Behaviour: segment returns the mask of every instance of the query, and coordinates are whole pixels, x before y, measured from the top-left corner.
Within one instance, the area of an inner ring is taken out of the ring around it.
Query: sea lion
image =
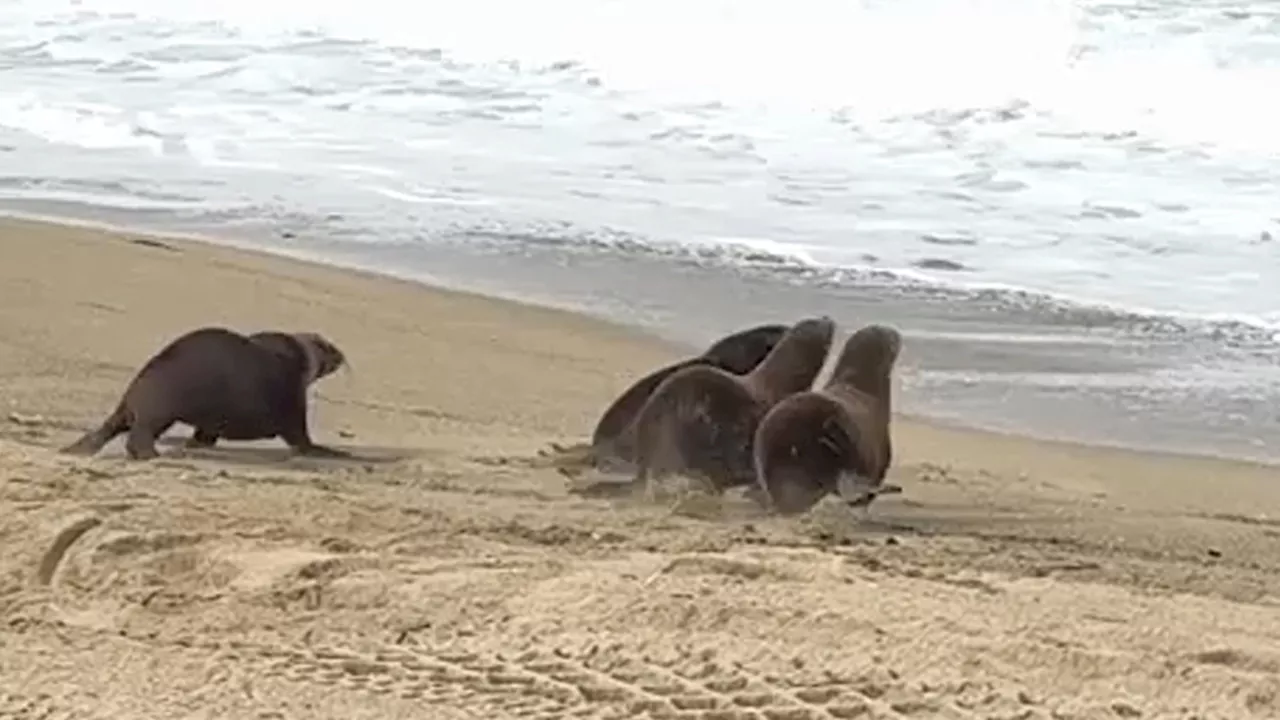
[[[194,433],[187,442],[187,447],[211,447],[218,439],[253,440],[280,437],[298,454],[327,457],[347,457],[348,453],[313,443],[308,432],[306,391],[310,385],[345,365],[345,355],[331,342],[317,333],[261,332],[248,336],[220,327],[204,327],[179,336],[148,360],[132,379],[113,412],[100,426],[61,449],[68,454],[92,455],[117,436],[128,431],[126,446],[128,457],[140,461],[156,457],[155,441],[177,421],[193,426]]]
[[[719,339],[700,355],[659,368],[638,380],[617,398],[605,411],[596,425],[591,441],[591,452],[595,460],[607,463],[614,461],[629,462],[633,459],[633,434],[627,432],[633,420],[653,392],[667,377],[684,368],[702,365],[716,367],[736,375],[744,375],[757,367],[773,349],[789,328],[781,324],[765,324],[742,330]]]
[[[756,425],[770,407],[789,395],[809,388],[824,364],[834,336],[835,322],[826,316],[805,319],[790,327],[763,361],[744,376],[705,364],[678,369],[660,383],[640,410],[633,424],[636,470],[630,482],[599,482],[578,491],[592,497],[633,491],[641,487],[651,494],[651,478],[682,472],[705,482],[714,493],[754,482],[751,448]]]
[[[757,482],[772,509],[781,514],[796,514],[808,510],[830,492],[837,492],[850,506],[867,508],[878,495],[900,492],[900,487],[882,484],[892,461],[891,422],[891,378],[901,347],[901,333],[890,327],[873,323],[856,331],[847,339],[829,380],[821,390],[794,393],[772,407],[755,430],[753,453]]]

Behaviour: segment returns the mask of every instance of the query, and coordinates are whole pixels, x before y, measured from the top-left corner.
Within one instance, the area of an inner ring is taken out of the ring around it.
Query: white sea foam
[[[694,254],[724,246],[727,261],[894,270],[906,280],[1037,291],[1135,309],[1264,323],[1280,320],[1280,208],[1280,106],[1271,100],[1280,84],[1280,10],[1259,0],[1141,3],[1052,0],[650,0],[490,0],[428,4],[226,0],[210,4],[130,0],[4,0],[0,2],[0,57],[7,79],[0,91],[0,142],[33,138],[86,153],[6,153],[6,172],[25,177],[94,176],[109,183],[113,166],[91,153],[135,154],[175,189],[235,205],[276,203],[298,212],[376,216],[405,231],[431,221],[423,211],[473,212],[472,219],[506,223],[518,235],[545,221],[626,234],[627,243],[686,244]]]

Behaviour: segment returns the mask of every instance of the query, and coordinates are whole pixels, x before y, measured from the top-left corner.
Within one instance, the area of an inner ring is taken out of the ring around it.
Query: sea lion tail
[[[72,455],[83,455],[87,456],[95,454],[104,446],[117,436],[127,431],[131,425],[129,414],[122,401],[100,426],[86,433],[73,442],[59,449],[60,453]]]

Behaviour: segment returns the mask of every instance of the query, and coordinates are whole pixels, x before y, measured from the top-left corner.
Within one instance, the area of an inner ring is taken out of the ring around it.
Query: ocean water
[[[601,313],[701,345],[725,329],[810,312],[828,312],[850,327],[874,320],[898,323],[908,335],[900,405],[911,411],[985,427],[1131,445],[1271,458],[1280,451],[1280,214],[1280,4],[1251,0],[545,0],[423,4],[224,0],[206,5],[140,0],[0,0],[0,208],[208,233],[293,253]]]

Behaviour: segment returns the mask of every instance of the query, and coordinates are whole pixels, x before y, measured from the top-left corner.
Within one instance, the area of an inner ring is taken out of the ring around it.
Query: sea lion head
[[[790,327],[764,361],[748,375],[760,387],[768,388],[771,393],[780,393],[779,397],[795,392],[808,389],[825,363],[836,329],[836,322],[828,316],[804,318]]]
[[[824,359],[832,343],[836,329],[836,323],[831,317],[823,315],[817,317],[807,318],[798,322],[789,329],[778,342],[778,344],[786,343],[793,346],[807,357],[812,354]]]
[[[871,324],[861,328],[848,338],[837,362],[832,379],[870,392],[880,387],[880,383],[886,381],[893,370],[900,353],[902,341],[901,334],[894,328],[879,324]]]
[[[306,358],[306,384],[309,385],[331,374],[346,365],[346,357],[339,348],[326,338],[318,333],[305,332],[293,334],[303,351]]]

